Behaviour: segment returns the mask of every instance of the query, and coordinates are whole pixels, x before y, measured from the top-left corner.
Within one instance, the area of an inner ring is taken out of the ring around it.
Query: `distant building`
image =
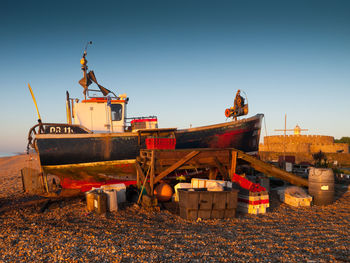
[[[327,153],[349,153],[349,145],[345,143],[334,143],[334,137],[330,136],[314,135],[300,135],[302,129],[297,125],[294,129],[294,135],[289,135],[265,136],[263,144],[259,144],[259,152],[273,152],[304,153],[308,153],[312,154],[321,151]]]

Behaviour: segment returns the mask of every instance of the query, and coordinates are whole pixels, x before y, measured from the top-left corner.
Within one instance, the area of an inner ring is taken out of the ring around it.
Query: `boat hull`
[[[40,134],[36,135],[36,143],[39,154],[42,167],[45,172],[59,176],[61,181],[65,178],[87,182],[105,182],[109,180],[136,180],[135,158],[139,155],[139,151],[146,148],[145,140],[147,136],[141,136],[136,132],[129,132],[127,133],[76,134]],[[254,152],[258,151],[262,114],[259,114],[251,118],[202,127],[179,130],[175,131],[176,141],[176,149],[207,148],[235,148],[247,152]]]

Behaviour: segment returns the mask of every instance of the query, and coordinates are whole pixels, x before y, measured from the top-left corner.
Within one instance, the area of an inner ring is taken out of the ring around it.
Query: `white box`
[[[183,188],[187,189],[192,188],[190,183],[179,183],[177,184],[176,184],[174,188],[175,192],[175,196],[174,201],[177,202],[179,201],[178,189],[181,188],[179,189]]]
[[[194,188],[206,188],[215,187],[217,183],[224,187],[232,188],[232,182],[220,180],[213,180],[197,178],[192,178],[191,183],[191,187]]]
[[[107,197],[107,207],[109,212],[117,211],[118,209],[117,191],[114,189],[104,189],[103,192],[106,193]]]
[[[126,188],[125,184],[121,183],[122,184],[117,184],[103,185],[100,187],[104,190],[113,190],[113,189],[117,191],[117,199],[118,203],[121,203],[126,201]]]

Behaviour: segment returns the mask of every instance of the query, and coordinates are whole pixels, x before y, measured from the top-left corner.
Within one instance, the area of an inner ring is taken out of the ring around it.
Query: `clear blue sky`
[[[0,11],[0,84],[2,106],[0,136],[0,152],[24,151],[28,129],[36,123],[37,117],[27,86],[28,81],[34,90],[43,122],[65,122],[65,90],[69,91],[72,97],[82,98],[82,89],[77,81],[82,77],[79,62],[86,42],[92,40],[93,44],[88,50],[89,69],[93,69],[99,82],[116,93],[127,93],[130,98],[128,112],[130,116],[158,115],[160,127],[185,127],[225,122],[224,109],[232,105],[236,89],[244,90],[248,95],[250,116],[260,113],[266,114],[267,135],[276,135],[275,129],[284,128],[284,114],[287,113],[287,126],[292,129],[296,124],[310,130],[304,134],[330,135],[335,137],[350,136],[350,104],[350,1],[295,1],[189,1],[151,1],[13,1],[2,0]]]

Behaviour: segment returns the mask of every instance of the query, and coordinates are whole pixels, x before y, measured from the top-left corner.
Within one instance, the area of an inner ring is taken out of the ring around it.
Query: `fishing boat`
[[[141,149],[180,149],[203,148],[235,148],[247,152],[257,152],[259,143],[261,123],[264,114],[258,114],[252,117],[238,120],[237,117],[247,114],[248,106],[238,92],[233,106],[225,111],[226,117],[233,118],[226,122],[205,126],[185,129],[167,128],[158,128],[158,120],[156,116],[136,117],[127,117],[126,110],[129,99],[126,94],[116,95],[98,83],[93,71],[88,71],[85,48],[81,61],[83,77],[79,82],[84,89],[84,99],[80,100],[70,97],[68,91],[66,101],[67,123],[43,123],[39,115],[39,123],[30,129],[28,137],[28,148],[34,148],[39,155],[42,169],[44,173],[59,176],[63,188],[83,188],[87,186],[109,183],[123,182],[134,183],[136,179],[135,161]],[[91,89],[89,84],[96,83],[99,89]],[[101,96],[95,96],[97,91]],[[90,96],[93,91],[94,95]]]

